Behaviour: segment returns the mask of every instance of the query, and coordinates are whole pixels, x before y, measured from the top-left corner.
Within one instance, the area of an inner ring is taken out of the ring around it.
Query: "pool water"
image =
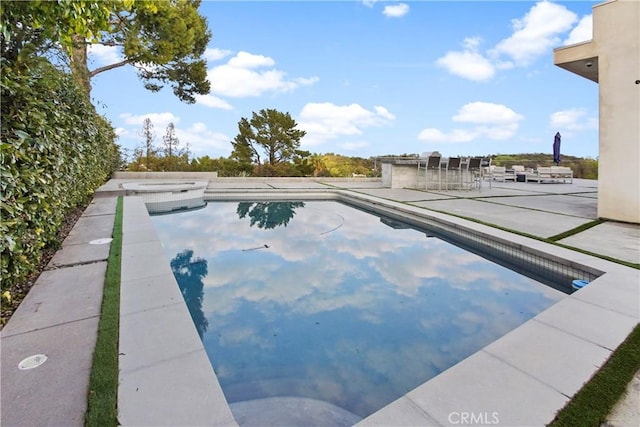
[[[229,404],[234,408],[234,403],[277,398],[299,398],[333,405],[353,415],[349,422],[367,416],[480,349],[566,296],[562,293],[429,234],[335,201],[305,202],[212,202],[198,211],[152,217],[192,317]]]

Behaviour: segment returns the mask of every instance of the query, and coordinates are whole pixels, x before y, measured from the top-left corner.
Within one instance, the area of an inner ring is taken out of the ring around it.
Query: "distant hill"
[[[539,166],[544,167],[554,165],[553,160],[553,155],[548,153],[523,153],[521,154],[495,154],[482,156],[486,158],[491,158],[491,164],[498,166],[504,166],[509,168],[515,165],[521,165],[527,168],[535,169]],[[598,179],[598,161],[591,158],[584,158],[567,155],[561,155],[561,161],[559,165],[571,168],[575,178],[594,179]],[[380,156],[377,158],[406,158],[419,157],[419,154],[405,154]]]
[[[535,169],[539,166],[554,166],[552,154],[544,153],[526,153],[524,154],[503,154],[491,155],[492,163],[497,166],[503,166],[510,167],[514,165],[522,165],[526,168],[531,168]],[[597,179],[598,175],[598,161],[590,158],[584,158],[567,155],[561,155],[561,161],[559,165],[569,167],[573,170],[574,177],[588,179]]]
[[[380,160],[387,158],[416,158],[420,155],[406,153],[398,155],[392,154],[367,158],[353,157],[332,153],[319,154],[307,152],[305,156],[295,163],[284,163],[278,166],[278,170],[272,168],[269,175],[265,175],[264,167],[253,165],[244,166],[231,157],[214,159],[205,156],[193,159],[189,162],[187,156],[162,156],[152,155],[149,159],[149,166],[146,165],[147,159],[141,155],[126,166],[127,170],[184,171],[217,171],[220,177],[245,176],[304,176],[327,177],[351,177],[356,176],[377,177],[381,176]],[[535,169],[539,166],[553,166],[553,160],[552,155],[547,153],[528,153],[526,154],[496,154],[483,157],[490,157],[493,165],[511,167],[515,165],[522,165],[526,168]],[[598,179],[598,160],[562,155],[560,165],[569,167],[573,170],[575,178]]]

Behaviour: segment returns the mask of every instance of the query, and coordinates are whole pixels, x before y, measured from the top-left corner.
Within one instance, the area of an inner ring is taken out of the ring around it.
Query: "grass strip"
[[[624,394],[629,383],[640,368],[640,323],[634,329],[624,342],[617,348],[606,363],[557,415],[555,419],[550,423],[548,427],[573,427],[577,426],[586,427],[598,427],[604,422],[614,406]]]
[[[602,255],[575,247],[556,242],[548,242],[557,246],[565,248],[588,255],[592,256],[608,261],[635,269],[640,270],[640,264],[618,259],[610,256]]]
[[[598,219],[571,229],[564,232],[547,238],[552,241],[557,241],[576,234],[603,223],[606,220]]]
[[[550,244],[568,249],[615,263],[636,269],[640,269],[640,264],[622,260],[612,257],[600,254],[554,241],[549,238],[545,238],[533,235],[527,233],[490,223],[470,217],[460,215],[445,211],[427,208],[423,208],[423,209],[455,217],[486,226],[504,231]],[[414,202],[402,202],[409,206],[416,206],[410,204]]]
[[[97,340],[93,356],[93,362],[90,377],[87,411],[85,415],[85,426],[107,427],[118,425],[117,416],[118,360],[119,326],[120,282],[122,245],[122,197],[118,197],[113,231],[104,285],[101,315],[99,322]]]

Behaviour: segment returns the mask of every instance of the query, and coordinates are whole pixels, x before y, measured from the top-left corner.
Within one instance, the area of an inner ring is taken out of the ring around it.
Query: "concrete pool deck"
[[[513,425],[546,425],[628,334],[640,319],[640,271],[566,248],[540,242],[504,230],[512,230],[546,238],[596,220],[597,181],[574,179],[573,184],[496,183],[479,191],[424,192],[415,190],[383,188],[380,180],[292,179],[217,179],[210,180],[206,196],[215,199],[241,197],[314,197],[328,191],[343,194],[406,211],[422,213],[500,238],[508,240],[606,272],[602,277],[543,312],[530,321],[362,421],[362,425],[439,425],[462,424],[462,416],[476,424]],[[83,425],[89,371],[97,327],[108,244],[90,244],[111,234],[116,195],[122,192],[120,184],[134,180],[111,180],[96,192],[97,196],[2,332],[2,425]],[[236,425],[234,418],[205,354],[141,200],[135,197],[125,198],[122,272],[119,411],[121,425]],[[564,245],[632,263],[640,263],[640,225],[606,222],[560,241]],[[608,421],[611,426],[638,425],[638,410],[614,412]],[[18,362],[34,354],[47,354],[48,360],[38,368],[18,370]],[[638,391],[631,383],[628,398],[637,400]],[[458,217],[472,218],[503,229],[475,223]],[[168,330],[182,329],[178,336]]]

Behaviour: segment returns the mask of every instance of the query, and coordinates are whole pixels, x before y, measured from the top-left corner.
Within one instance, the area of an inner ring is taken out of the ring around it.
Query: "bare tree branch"
[[[104,46],[108,46],[112,47],[117,46],[124,46],[124,43],[120,43],[115,41],[108,40],[104,40],[97,43],[93,43],[95,44],[99,44]]]
[[[130,63],[134,61],[128,59],[126,59],[120,62],[108,65],[97,68],[89,73],[89,77],[91,78],[100,73],[106,71],[120,67],[121,67]]]

